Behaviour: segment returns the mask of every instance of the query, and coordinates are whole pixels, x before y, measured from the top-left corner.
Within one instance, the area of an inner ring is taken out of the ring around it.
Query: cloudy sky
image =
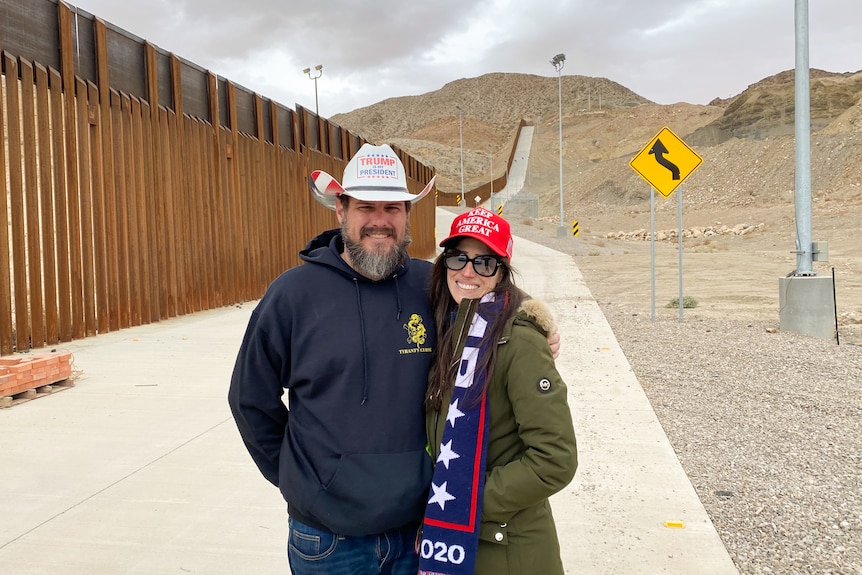
[[[549,59],[561,52],[567,57],[562,74],[606,77],[659,104],[686,102],[706,105],[712,98],[733,96],[763,78],[795,67],[795,10],[801,0],[420,0],[238,0],[76,0],[71,4],[253,91],[292,108],[296,103],[314,110],[315,83],[301,70],[321,64],[323,74],[317,81],[320,114],[327,117],[398,96],[417,95],[436,90],[451,81],[496,72],[557,76]],[[810,0],[808,11],[811,67],[837,72],[862,71],[862,0]]]

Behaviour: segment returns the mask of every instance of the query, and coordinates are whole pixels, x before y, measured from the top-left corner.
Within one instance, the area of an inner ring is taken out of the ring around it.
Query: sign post
[[[651,254],[652,294],[651,313],[652,321],[655,322],[655,213],[654,196],[656,190],[667,199],[703,162],[702,158],[690,148],[667,127],[663,127],[629,163],[630,167],[638,173],[651,187]],[[679,295],[678,299],[679,323],[683,323],[683,314],[684,298],[683,294],[682,193],[681,190],[678,196],[679,283]]]

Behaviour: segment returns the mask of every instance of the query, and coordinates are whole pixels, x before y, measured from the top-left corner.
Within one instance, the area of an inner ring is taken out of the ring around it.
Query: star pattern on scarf
[[[449,463],[452,459],[456,459],[461,456],[452,450],[452,446],[453,440],[449,439],[451,440],[445,444],[441,444],[440,448],[440,452],[437,459],[437,463],[442,462],[448,470],[449,468]]]
[[[447,418],[447,422],[454,428],[457,419],[465,415],[463,412],[458,409],[458,405],[459,399],[456,399],[450,406],[448,411]]]
[[[440,504],[441,510],[445,510],[445,503],[456,499],[457,498],[447,492],[447,481],[444,481],[440,487],[433,483],[432,484],[433,495],[428,502],[429,505],[435,503]]]

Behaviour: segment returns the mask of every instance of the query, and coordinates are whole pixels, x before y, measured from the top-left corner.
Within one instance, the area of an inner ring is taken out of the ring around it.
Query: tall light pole
[[[464,174],[463,151],[462,122],[462,109],[460,105],[456,104],[459,114],[459,135],[460,159],[461,192],[459,204],[459,208],[462,204],[466,206],[466,199],[464,195]]]
[[[310,79],[314,80],[315,92],[315,114],[319,116],[318,105],[318,96],[317,79],[322,76],[322,65],[316,65],[313,70],[315,75],[312,75],[312,68],[304,68],[303,73],[307,74]]]
[[[564,66],[565,60],[565,55],[561,53],[553,57],[550,62],[554,67],[558,74],[558,89],[559,111],[559,162],[560,184],[560,226],[558,232],[558,236],[565,235],[565,229],[563,215],[563,179],[562,164],[563,160],[562,133],[562,106],[561,83],[561,71]]]

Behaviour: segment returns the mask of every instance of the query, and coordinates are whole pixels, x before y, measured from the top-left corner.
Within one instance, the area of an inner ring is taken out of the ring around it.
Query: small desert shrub
[[[597,250],[593,250],[588,253],[589,256],[600,256],[601,254],[601,252]]]
[[[683,308],[688,309],[697,307],[699,303],[694,297],[690,296],[684,296],[683,301]],[[671,299],[666,305],[665,308],[672,308],[679,309],[679,297]]]

